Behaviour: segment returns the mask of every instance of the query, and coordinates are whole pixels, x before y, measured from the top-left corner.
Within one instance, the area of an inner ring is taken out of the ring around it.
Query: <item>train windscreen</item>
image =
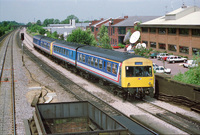
[[[152,77],[152,67],[150,66],[128,66],[124,67],[126,68],[126,77]]]

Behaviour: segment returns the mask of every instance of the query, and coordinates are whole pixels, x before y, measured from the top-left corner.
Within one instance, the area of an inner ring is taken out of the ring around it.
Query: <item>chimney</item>
[[[125,19],[129,18],[127,17],[129,16],[124,16]]]
[[[74,27],[76,27],[75,19],[72,19],[71,25]]]
[[[103,18],[101,18],[101,21],[105,19]]]

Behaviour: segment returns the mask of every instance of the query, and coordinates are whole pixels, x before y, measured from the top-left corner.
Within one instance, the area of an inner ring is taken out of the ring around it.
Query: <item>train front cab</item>
[[[144,98],[145,95],[153,96],[153,93],[154,89],[153,90],[154,82],[154,74],[153,70],[152,61],[145,58],[141,58],[135,57],[137,58],[132,58],[125,60],[122,64],[121,82],[121,86],[131,95],[135,97]]]

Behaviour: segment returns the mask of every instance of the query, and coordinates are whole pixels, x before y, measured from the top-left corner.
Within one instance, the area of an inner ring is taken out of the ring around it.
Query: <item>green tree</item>
[[[108,49],[112,49],[111,45],[110,44],[110,37],[108,35],[108,31],[106,27],[104,26],[106,25],[102,25],[98,34],[99,38],[99,40],[98,40],[101,47],[104,48]]]
[[[41,25],[42,24],[40,20],[37,20],[36,24],[39,25]]]
[[[79,28],[74,30],[73,30],[71,34],[67,37],[67,41],[69,42],[73,42],[87,45],[94,45],[94,40],[93,42],[94,39],[88,31],[84,31]]]
[[[64,20],[60,22],[62,23],[60,24],[69,24],[70,22],[70,20],[75,19],[75,22],[78,23],[79,21],[78,17],[74,16],[76,15],[71,15],[69,16]]]
[[[42,28],[40,28],[39,31],[40,34],[43,35],[46,33],[46,30]]]
[[[60,20],[59,19],[55,19],[54,22],[54,24],[60,24]]]

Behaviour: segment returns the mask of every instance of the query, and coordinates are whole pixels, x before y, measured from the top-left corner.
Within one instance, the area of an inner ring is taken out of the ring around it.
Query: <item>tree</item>
[[[106,27],[104,26],[106,25],[102,25],[100,29],[100,32],[98,34],[99,38],[98,42],[99,41],[101,47],[104,48],[108,49],[112,49],[111,45],[110,44],[110,37],[108,35],[108,31]]]
[[[84,31],[79,28],[74,30],[73,30],[71,34],[67,37],[67,41],[69,42],[73,42],[87,45],[93,45],[93,47],[95,43],[94,40],[93,36],[90,35],[88,31]]]
[[[60,20],[59,19],[55,19],[54,22],[54,24],[60,24]]]
[[[46,33],[46,30],[42,28],[40,28],[39,31],[40,34],[43,35]]]
[[[75,15],[71,15],[66,18],[66,19],[61,22],[61,24],[69,24],[70,22],[70,20],[75,19],[75,22],[78,23],[79,21],[78,17],[75,16]]]
[[[37,20],[36,24],[39,25],[41,25],[42,24],[40,20]]]

